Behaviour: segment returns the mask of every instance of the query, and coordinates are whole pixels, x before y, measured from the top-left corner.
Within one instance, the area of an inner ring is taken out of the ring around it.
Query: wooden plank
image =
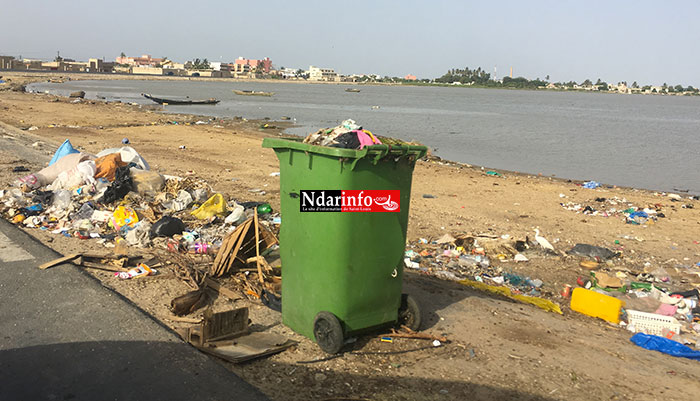
[[[71,261],[81,256],[81,254],[69,254],[71,255],[64,256],[43,264],[39,266],[39,269],[44,270],[51,267],[70,261]]]
[[[96,263],[85,261],[80,262],[80,266],[102,270],[114,272],[123,272],[128,271],[128,269],[106,264]]]
[[[255,233],[256,261],[256,265],[258,272],[258,278],[260,283],[264,283],[264,278],[261,267],[260,260],[259,234],[259,223],[257,209],[256,207],[254,210],[254,219]]]
[[[204,281],[205,286],[212,289],[216,291],[220,294],[225,296],[232,300],[242,299],[241,298],[238,293],[234,292],[234,291],[222,286],[221,284],[211,278],[207,277]]]
[[[248,220],[242,227],[240,236],[232,252],[231,253],[229,262],[222,273],[228,272],[231,268],[236,259],[236,257],[244,241],[251,224],[252,224],[252,220]]]
[[[228,234],[225,239],[217,254],[212,267],[212,272],[215,273],[225,257],[230,253],[233,246],[235,242],[234,235],[236,231]]]
[[[223,254],[222,258],[220,259],[219,264],[214,266],[213,275],[216,276],[221,276],[226,270],[226,266],[231,264],[231,254],[242,233],[245,226],[249,224],[250,220],[247,220],[233,231],[230,235],[231,236],[229,245],[227,250]]]

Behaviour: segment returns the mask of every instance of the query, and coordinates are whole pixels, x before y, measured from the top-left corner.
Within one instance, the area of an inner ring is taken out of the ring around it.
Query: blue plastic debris
[[[641,333],[638,333],[630,338],[630,341],[639,346],[646,349],[658,351],[672,356],[688,358],[689,359],[700,360],[700,351],[697,351],[677,342],[663,337]]]
[[[601,186],[602,185],[598,182],[594,181],[588,181],[583,183],[583,188],[591,189],[595,189]]]

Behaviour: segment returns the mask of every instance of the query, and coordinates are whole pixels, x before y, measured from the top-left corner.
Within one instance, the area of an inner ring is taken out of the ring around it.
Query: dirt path
[[[674,358],[639,348],[629,342],[629,332],[567,310],[567,301],[556,295],[564,283],[574,285],[577,277],[588,273],[579,267],[577,258],[533,254],[529,263],[493,262],[502,269],[544,280],[543,292],[564,306],[564,317],[478,292],[458,284],[412,273],[406,274],[406,291],[415,295],[426,313],[424,331],[448,336],[451,342],[442,347],[395,354],[377,354],[381,352],[407,351],[429,345],[420,340],[398,340],[389,345],[374,337],[361,337],[344,356],[323,362],[299,364],[325,356],[314,344],[281,325],[279,314],[255,302],[235,301],[234,306],[251,305],[251,318],[258,327],[285,334],[300,341],[300,345],[273,357],[229,368],[278,400],[366,398],[374,400],[551,399],[583,400],[600,399],[642,399],[687,400],[700,390],[700,365],[695,361]],[[674,266],[700,262],[700,210],[681,206],[698,206],[697,201],[673,202],[665,195],[625,188],[584,189],[572,182],[505,172],[493,177],[480,168],[432,161],[419,162],[415,170],[408,237],[412,243],[421,237],[435,239],[446,233],[487,233],[515,238],[534,237],[533,228],[538,227],[560,252],[579,242],[619,249],[624,257],[609,268],[641,269],[662,266],[671,272],[678,287],[690,288],[693,278],[681,276]],[[194,126],[197,117],[166,115],[134,106],[90,102],[75,104],[47,95],[0,92],[0,121],[19,128],[38,127],[25,133],[41,137],[48,145],[33,147],[36,152],[53,153],[53,144],[67,138],[90,153],[118,145],[124,136],[160,173],[203,178],[227,197],[243,201],[269,201],[276,210],[279,205],[279,178],[268,175],[279,170],[273,151],[261,149],[261,137],[279,134],[276,130],[258,131],[256,122],[220,121]],[[167,273],[153,280],[117,282],[108,273],[95,275],[157,318],[167,319],[169,299],[186,291],[184,285]],[[595,198],[616,198],[644,207],[657,204],[666,216],[652,225],[626,225],[624,218],[583,215],[563,208],[560,203],[595,203]],[[0,153],[0,183],[5,189],[18,174],[8,173],[13,165],[24,164],[39,169],[39,163],[6,151]],[[32,230],[27,231],[62,253],[97,245]],[[231,302],[220,298],[215,307],[230,308]],[[263,196],[249,191],[255,188],[267,191]],[[171,328],[178,324],[164,320]]]

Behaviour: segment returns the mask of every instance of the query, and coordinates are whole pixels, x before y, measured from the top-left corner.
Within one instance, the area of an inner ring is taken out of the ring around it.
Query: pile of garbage
[[[382,144],[382,141],[369,131],[364,129],[353,120],[349,119],[344,121],[339,125],[333,128],[322,129],[314,133],[308,135],[303,142],[314,145],[350,149],[361,149],[367,146],[377,144]]]
[[[470,280],[502,286],[506,286],[515,294],[522,294],[530,296],[541,296],[543,281],[537,278],[523,277],[500,266],[493,266],[492,259],[503,261],[525,262],[529,260],[522,252],[536,245],[527,241],[513,241],[509,235],[497,236],[487,234],[475,235],[459,235],[454,237],[448,233],[431,241],[423,238],[409,244],[404,255],[404,265],[408,268],[439,278],[455,281]]]
[[[14,188],[0,191],[0,213],[15,224],[49,231],[53,234],[95,240],[107,247],[115,247],[122,241],[133,247],[157,247],[176,252],[215,255],[224,237],[257,212],[260,216],[260,224],[273,229],[280,221],[278,214],[273,214],[269,204],[256,202],[237,202],[213,191],[206,182],[189,177],[185,178],[164,175],[152,170],[144,158],[130,146],[106,149],[95,155],[77,151],[67,139],[56,151],[48,167],[19,179]]]
[[[583,203],[568,202],[560,204],[564,209],[587,215],[606,217],[624,217],[627,224],[634,224],[638,225],[647,224],[653,224],[660,218],[666,217],[661,204],[648,205],[647,207],[638,207],[624,198],[614,197],[609,197],[611,198],[597,197],[594,200]]]
[[[673,275],[664,267],[647,262],[641,267],[615,268],[615,259],[621,256],[620,252],[603,247],[586,244],[577,244],[565,252],[567,258],[579,258],[579,264],[588,274],[571,278],[572,284],[566,284],[560,289],[549,289],[542,280],[515,273],[510,264],[498,262],[527,262],[535,253],[557,255],[550,243],[536,232],[535,241],[515,240],[509,235],[446,235],[432,240],[421,238],[408,244],[404,256],[404,264],[407,269],[446,280],[456,281],[474,288],[530,303],[544,309],[561,313],[560,308],[551,301],[569,301],[571,310],[590,316],[599,318],[642,335],[661,336],[679,343],[700,347],[700,290],[688,286],[695,282],[700,287],[700,265],[677,265]]]

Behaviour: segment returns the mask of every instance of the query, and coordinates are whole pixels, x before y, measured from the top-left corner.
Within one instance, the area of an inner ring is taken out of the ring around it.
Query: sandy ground
[[[674,358],[639,348],[628,342],[631,333],[571,311],[558,293],[564,284],[576,285],[576,278],[588,272],[579,267],[579,259],[561,254],[575,243],[586,243],[620,250],[624,256],[606,269],[638,271],[663,266],[671,273],[678,288],[691,289],[694,282],[673,267],[700,262],[700,226],[698,202],[686,199],[676,203],[664,194],[625,188],[584,189],[575,182],[501,171],[501,176],[488,176],[483,168],[432,160],[418,162],[414,176],[408,237],[410,243],[422,237],[433,239],[445,234],[508,234],[513,238],[533,237],[535,226],[553,243],[559,255],[532,254],[528,263],[493,262],[509,271],[544,280],[543,292],[565,309],[562,316],[474,291],[459,284],[412,273],[406,274],[405,291],[416,296],[425,314],[424,331],[447,336],[452,341],[442,347],[395,354],[380,354],[426,346],[422,340],[398,340],[388,345],[374,336],[361,337],[341,358],[310,364],[298,363],[324,357],[316,345],[282,326],[280,315],[254,301],[217,299],[216,310],[245,305],[251,306],[251,317],[256,327],[285,334],[301,344],[273,357],[229,367],[276,400],[341,399],[399,400],[524,399],[645,399],[686,400],[699,391],[700,367],[696,361]],[[26,143],[36,142],[35,135],[45,142],[32,150],[47,153],[66,138],[90,153],[118,145],[125,136],[159,173],[200,176],[228,197],[243,201],[269,201],[275,209],[279,206],[279,178],[268,175],[279,170],[274,151],[260,148],[262,137],[279,135],[279,130],[258,130],[259,122],[221,121],[207,125],[186,125],[197,117],[166,115],[135,106],[89,102],[75,104],[52,96],[0,91],[0,120],[20,129],[39,127],[26,133]],[[116,282],[110,274],[95,273],[99,279],[172,328],[179,324],[167,320],[169,300],[188,289],[167,271],[151,280]],[[656,205],[667,216],[649,225],[626,225],[623,217],[588,216],[565,209],[559,203],[593,203],[600,198],[622,198],[638,206]],[[85,248],[101,249],[93,242],[53,236],[38,230],[27,231],[62,253]],[[6,188],[19,174],[9,173],[13,166],[23,164],[35,170],[43,166],[19,155],[0,151],[0,184]],[[250,192],[254,187],[267,191],[263,196]]]

